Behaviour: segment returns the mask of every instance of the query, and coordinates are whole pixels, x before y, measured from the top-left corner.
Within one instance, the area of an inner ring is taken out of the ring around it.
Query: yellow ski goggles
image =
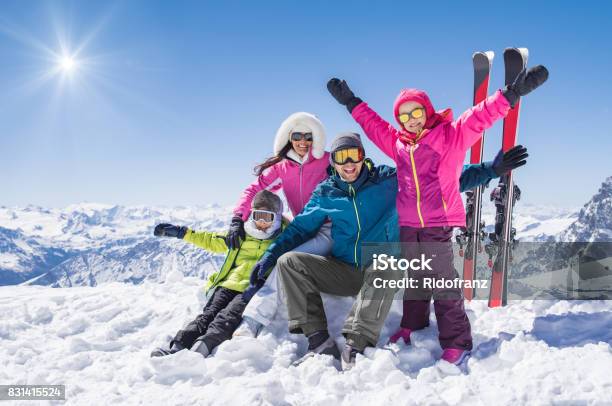
[[[332,153],[332,161],[339,165],[343,165],[350,161],[356,163],[363,161],[365,157],[365,153],[363,149],[355,147],[339,150]]]
[[[407,123],[411,118],[415,119],[419,119],[425,115],[425,109],[421,107],[418,107],[409,112],[400,114],[398,117],[400,122],[403,124]]]

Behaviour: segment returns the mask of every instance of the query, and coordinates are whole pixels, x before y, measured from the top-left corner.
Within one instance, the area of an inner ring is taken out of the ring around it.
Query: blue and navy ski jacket
[[[265,255],[274,263],[283,254],[297,247],[315,236],[320,228],[329,219],[332,225],[331,235],[334,243],[331,255],[336,258],[354,266],[360,266],[361,245],[365,242],[399,242],[398,214],[396,208],[396,197],[398,190],[397,172],[395,168],[384,165],[376,166],[367,158],[358,177],[353,183],[346,183],[330,166],[330,177],[320,183],[312,194],[311,198],[302,211],[269,247]],[[497,176],[489,163],[464,166],[460,181],[460,191],[465,191],[486,183]]]

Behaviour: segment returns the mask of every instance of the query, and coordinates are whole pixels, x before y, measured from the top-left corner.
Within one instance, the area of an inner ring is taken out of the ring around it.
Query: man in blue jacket
[[[343,369],[350,368],[353,364],[357,353],[362,353],[366,346],[375,346],[395,293],[396,289],[379,289],[374,295],[372,285],[364,282],[364,271],[371,263],[362,263],[361,248],[363,242],[399,242],[396,205],[396,196],[398,188],[396,169],[385,165],[375,166],[366,156],[358,133],[345,133],[339,135],[332,144],[330,159],[332,164],[330,177],[319,184],[307,205],[270,247],[252,271],[263,276],[276,264],[278,268],[278,275],[286,296],[289,322],[289,332],[306,334],[309,342],[308,352],[298,363],[315,354],[328,354],[340,359],[340,354],[334,340],[329,336],[326,318],[320,293],[326,293],[340,296],[353,296],[359,294],[347,318],[342,332],[347,340],[341,357]],[[467,190],[485,183],[498,176],[499,167],[509,164],[502,153],[491,164],[467,166],[461,178],[461,190]],[[331,255],[327,257],[290,251],[314,236],[322,225],[331,220],[334,244]],[[513,169],[525,163],[513,161]]]

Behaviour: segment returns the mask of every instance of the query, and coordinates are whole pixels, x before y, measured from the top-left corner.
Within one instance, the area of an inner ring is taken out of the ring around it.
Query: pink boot
[[[441,359],[455,365],[458,365],[464,362],[470,355],[470,351],[458,349],[450,348],[446,348],[448,349],[444,349]]]
[[[403,339],[405,344],[408,345],[410,344],[410,338],[411,330],[407,328],[400,327],[389,339],[389,343],[397,343],[397,341],[401,338]]]

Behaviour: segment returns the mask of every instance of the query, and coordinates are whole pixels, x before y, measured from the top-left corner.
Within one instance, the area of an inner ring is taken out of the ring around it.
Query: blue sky
[[[530,48],[530,65],[544,63],[551,71],[549,83],[524,100],[518,139],[530,148],[530,162],[516,176],[526,202],[572,207],[583,204],[612,172],[610,117],[612,50],[610,46],[612,7],[608,2],[505,2],[435,2],[435,9],[426,2],[307,1],[260,2],[148,1],[2,1],[0,5],[0,161],[0,205],[38,204],[53,207],[85,201],[125,204],[232,204],[252,178],[252,166],[270,155],[274,134],[281,121],[293,111],[315,112],[328,128],[328,145],[336,132],[360,129],[327,92],[324,84],[332,75],[346,79],[358,95],[391,121],[393,99],[403,86],[426,89],[437,108],[452,107],[456,115],[470,106],[472,95],[471,54],[477,50],[494,50],[497,54],[492,75],[492,90],[503,85],[502,49],[510,45]],[[75,56],[78,64],[71,74],[50,72],[58,66],[51,53],[61,54],[62,47]],[[501,125],[497,125],[486,134],[486,156],[492,158],[501,144]],[[391,163],[368,142],[367,152],[376,162]]]

